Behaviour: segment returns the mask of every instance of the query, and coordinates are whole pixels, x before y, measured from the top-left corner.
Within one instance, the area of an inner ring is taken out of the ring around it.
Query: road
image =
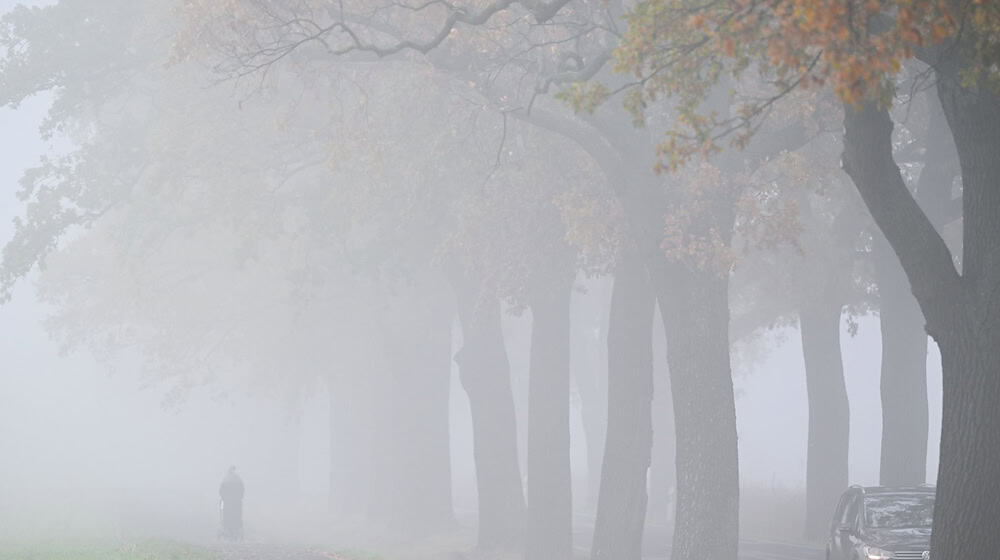
[[[296,547],[257,543],[245,543],[241,544],[219,545],[212,547],[217,560],[353,560],[333,553]],[[745,540],[740,543],[739,560],[823,560],[822,549],[791,543]],[[644,559],[651,560],[662,560],[669,559],[669,547],[650,550]],[[459,552],[442,552],[441,556],[442,560],[473,557]],[[579,546],[576,551],[576,558],[588,558],[587,550]],[[385,560],[396,560],[388,556]]]
[[[244,543],[214,543],[210,547],[217,560],[355,560],[355,558],[346,557],[322,550],[260,542],[249,541]],[[739,548],[739,560],[823,560],[823,550],[820,546],[770,540],[742,539]],[[414,554],[416,550],[407,549],[399,553],[405,560],[416,558],[423,560],[472,560],[486,557],[468,548],[473,539],[462,539],[461,542],[441,543],[432,549],[421,550],[420,554]],[[671,532],[668,527],[648,526],[644,534],[644,560],[669,560]],[[578,559],[588,559],[592,535],[592,520],[576,519],[574,539],[574,556]],[[386,551],[385,560],[398,560],[393,553]],[[503,558],[513,558],[517,556],[503,556]]]
[[[739,546],[739,560],[824,560],[823,549],[817,545],[766,540],[742,539]],[[670,556],[670,529],[658,526],[647,526],[644,533],[643,558],[650,560],[668,560]],[[588,558],[591,535],[591,528],[583,519],[577,519],[574,540],[577,557]]]
[[[740,542],[739,560],[824,560],[823,549],[817,546],[810,546],[801,544],[764,541],[745,540]]]

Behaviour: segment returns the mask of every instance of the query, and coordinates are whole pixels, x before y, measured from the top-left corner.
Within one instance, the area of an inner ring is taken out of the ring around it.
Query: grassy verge
[[[0,560],[213,560],[215,555],[203,548],[173,541],[159,540],[151,540],[134,543],[80,542],[53,541],[24,543],[0,544]]]

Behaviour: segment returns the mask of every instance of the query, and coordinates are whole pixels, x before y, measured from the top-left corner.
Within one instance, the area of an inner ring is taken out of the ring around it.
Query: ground
[[[38,542],[0,545],[0,560],[383,560],[383,557],[362,551],[341,551],[257,543],[249,543],[218,545],[196,545],[167,540],[152,540],[139,542],[118,543],[106,542]]]
[[[470,552],[456,552],[454,548],[439,542],[376,553],[357,550],[272,544],[256,542],[196,545],[167,540],[150,540],[138,542],[119,543],[107,542],[41,542],[0,545],[0,560],[432,560],[506,560],[517,557],[486,556]],[[773,542],[745,541],[741,543],[740,560],[818,560],[822,557],[821,550],[816,547]],[[588,557],[584,550],[578,550],[580,559]],[[658,559],[666,556],[650,556]]]

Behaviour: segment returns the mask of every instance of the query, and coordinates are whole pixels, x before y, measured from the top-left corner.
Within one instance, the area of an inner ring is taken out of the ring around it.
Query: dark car
[[[827,560],[929,560],[930,541],[935,495],[935,487],[927,485],[910,487],[868,487],[852,486],[842,496],[837,506],[831,526],[826,553]]]

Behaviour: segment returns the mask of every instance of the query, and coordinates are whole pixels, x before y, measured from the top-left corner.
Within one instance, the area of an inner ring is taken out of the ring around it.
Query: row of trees
[[[339,507],[365,503],[369,515],[408,529],[432,531],[451,517],[447,445],[447,400],[451,317],[458,315],[463,345],[454,356],[472,409],[481,547],[524,547],[527,558],[570,558],[572,501],[569,471],[569,412],[572,291],[578,274],[615,274],[607,321],[607,430],[588,429],[590,448],[604,449],[592,557],[638,558],[646,510],[652,426],[654,306],[667,343],[676,448],[675,558],[735,558],[738,538],[738,464],[730,344],[768,326],[798,319],[803,339],[810,414],[805,532],[816,538],[847,481],[848,408],[839,348],[841,315],[878,307],[883,324],[883,484],[924,483],[927,434],[925,364],[928,332],[942,349],[946,392],[933,557],[985,557],[998,545],[989,530],[1000,518],[992,477],[1000,447],[994,348],[996,212],[995,52],[996,6],[934,2],[752,3],[529,1],[382,3],[248,0],[182,3],[64,0],[49,8],[20,8],[3,18],[2,102],[15,105],[36,91],[55,90],[56,98],[44,131],[71,136],[75,152],[43,161],[22,180],[25,216],[4,252],[3,287],[48,261],[41,293],[56,304],[55,328],[68,344],[86,343],[108,352],[132,344],[145,348],[151,371],[183,387],[240,372],[261,384],[292,383],[307,389],[322,378],[331,390],[331,446],[370,441],[371,450],[332,462],[331,483]],[[518,452],[517,420],[501,323],[501,302],[532,312],[525,489]],[[581,397],[592,386],[575,376]]]

